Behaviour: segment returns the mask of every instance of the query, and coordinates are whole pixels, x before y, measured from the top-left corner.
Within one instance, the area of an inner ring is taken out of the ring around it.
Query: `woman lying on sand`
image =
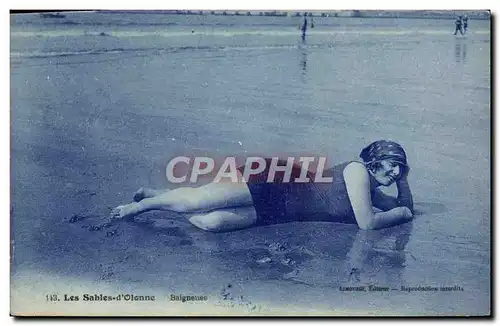
[[[185,187],[172,190],[157,190],[141,187],[134,196],[134,202],[116,207],[111,214],[111,218],[129,218],[150,210],[162,210],[183,213],[190,222],[197,227],[207,231],[218,232],[230,231],[254,226],[297,221],[326,221],[356,224],[362,229],[380,229],[406,222],[413,218],[413,199],[407,179],[409,169],[405,152],[399,144],[390,141],[380,140],[369,145],[361,151],[360,156],[363,162],[353,161],[345,162],[325,171],[322,175],[331,177],[333,182],[323,183],[308,182],[304,183],[284,183],[276,179],[271,183],[266,182],[269,169],[250,177],[247,182],[225,183],[211,183],[197,188]],[[389,186],[395,182],[399,193],[397,198],[386,195],[378,187]],[[300,167],[293,167],[292,175],[300,175]],[[314,175],[309,171],[308,176]]]

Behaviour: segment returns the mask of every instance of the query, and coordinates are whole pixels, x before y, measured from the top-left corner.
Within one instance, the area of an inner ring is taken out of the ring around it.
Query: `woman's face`
[[[380,167],[375,171],[371,171],[371,173],[378,183],[384,186],[389,186],[396,181],[400,177],[402,173],[402,169],[399,163],[389,159],[380,161]]]

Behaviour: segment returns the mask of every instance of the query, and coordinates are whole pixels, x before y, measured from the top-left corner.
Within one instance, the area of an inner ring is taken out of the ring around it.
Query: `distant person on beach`
[[[463,26],[464,34],[468,33],[467,32],[468,26],[468,18],[466,14],[463,18]]]
[[[406,154],[400,144],[390,141],[380,140],[372,143],[362,150],[360,154],[361,161],[347,161],[324,171],[322,175],[331,177],[331,182],[317,182],[314,173],[307,170],[307,175],[310,179],[306,182],[284,182],[283,172],[277,172],[272,180],[268,183],[269,161],[264,171],[249,176],[248,180],[240,182],[215,182],[199,187],[183,187],[172,190],[158,190],[142,187],[135,193],[134,202],[116,207],[111,213],[112,219],[131,218],[146,211],[161,210],[182,213],[190,223],[201,229],[214,232],[232,231],[257,225],[265,225],[297,221],[323,221],[356,224],[362,229],[378,229],[392,226],[409,221],[413,218],[413,200],[407,178],[409,171]],[[399,192],[397,198],[387,195],[378,188],[382,186],[388,187],[395,183]],[[302,176],[301,167],[294,165],[292,169],[292,176]],[[244,168],[240,167],[237,173],[241,180]],[[280,166],[286,165],[281,161]]]
[[[306,36],[307,26],[308,22],[307,21],[307,13],[304,13],[304,19],[303,23],[301,27],[302,35],[302,40],[305,40]]]
[[[455,30],[454,35],[457,35],[457,32],[460,31],[461,35],[465,34],[462,28],[463,25],[462,16],[458,16],[455,21]]]

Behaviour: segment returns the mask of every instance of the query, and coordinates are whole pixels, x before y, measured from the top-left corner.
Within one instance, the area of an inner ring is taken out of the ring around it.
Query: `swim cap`
[[[408,166],[406,154],[402,146],[397,143],[392,141],[383,140],[379,140],[372,143],[362,150],[360,154],[360,158],[362,158],[365,163],[365,165],[369,165],[373,163],[388,159],[395,161],[400,164],[406,167]]]

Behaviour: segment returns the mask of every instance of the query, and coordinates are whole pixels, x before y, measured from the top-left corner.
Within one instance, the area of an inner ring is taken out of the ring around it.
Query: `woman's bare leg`
[[[137,203],[145,198],[149,198],[154,197],[171,190],[169,189],[154,189],[146,187],[141,187],[135,193],[133,198]]]
[[[185,187],[176,189],[162,193],[154,197],[145,198],[140,201],[116,207],[111,213],[111,218],[129,218],[144,212],[152,210],[166,210],[184,213],[209,212],[217,209],[253,205],[252,197],[246,183],[231,183],[211,183],[197,188]]]
[[[205,213],[193,214],[187,217],[190,222],[197,227],[206,231],[217,232],[227,232],[247,228],[255,224],[257,220],[257,214],[253,206],[247,206],[243,207],[220,209]]]

